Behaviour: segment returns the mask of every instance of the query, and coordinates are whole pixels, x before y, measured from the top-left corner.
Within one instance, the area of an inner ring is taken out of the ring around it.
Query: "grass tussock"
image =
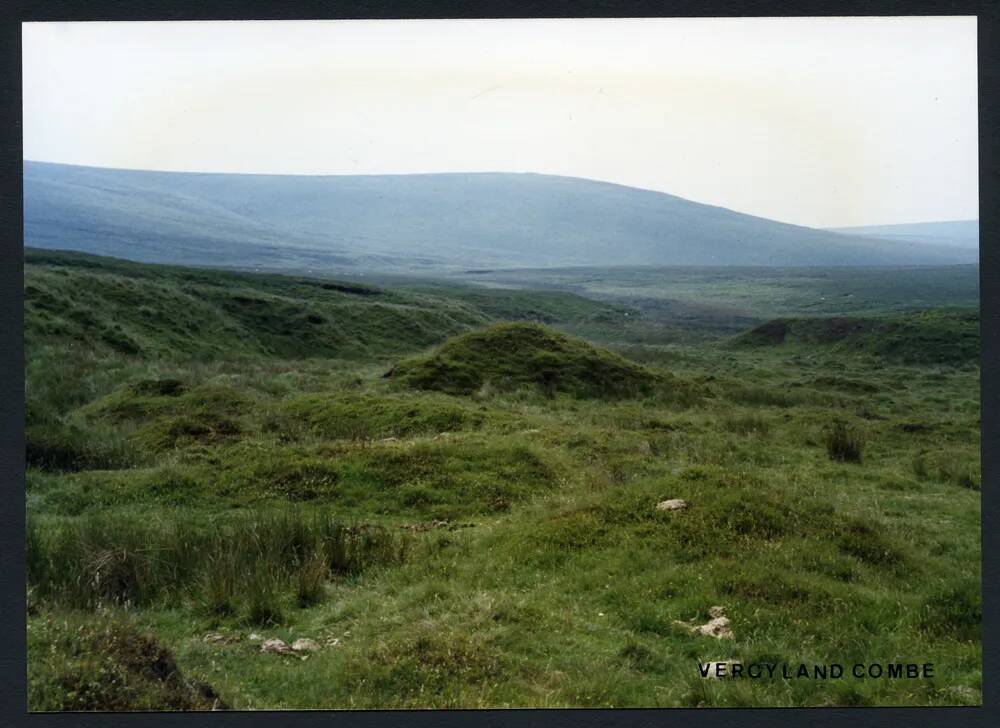
[[[168,600],[197,602],[214,614],[232,614],[243,608],[252,622],[280,622],[284,597],[297,589],[299,601],[317,601],[321,593],[321,582],[337,576],[358,573],[373,565],[399,563],[406,555],[406,539],[380,527],[343,525],[325,512],[280,511],[233,515],[202,523],[176,518],[169,521],[145,522],[110,515],[58,520],[28,521],[28,581],[38,596],[69,607],[94,608],[103,605],[147,606]]]
[[[859,429],[850,426],[842,421],[837,421],[824,431],[823,439],[829,458],[837,462],[850,463],[861,463],[865,442],[865,436]]]

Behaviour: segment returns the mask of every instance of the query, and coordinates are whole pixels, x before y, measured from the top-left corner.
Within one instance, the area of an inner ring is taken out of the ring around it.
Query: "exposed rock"
[[[714,637],[718,639],[733,639],[734,635],[730,626],[730,620],[726,617],[724,608],[720,606],[714,606],[709,609],[710,620],[706,623],[701,625],[695,625],[688,622],[683,622],[675,619],[673,623],[684,627],[694,633]]]
[[[657,503],[656,510],[661,511],[668,511],[681,510],[687,508],[688,504],[684,499],[669,499]]]
[[[305,652],[314,651],[320,649],[320,645],[312,639],[306,638],[299,638],[292,644],[291,649],[297,652]]]
[[[261,646],[261,652],[281,654],[290,654],[294,651],[285,642],[279,639],[273,638],[264,641]]]

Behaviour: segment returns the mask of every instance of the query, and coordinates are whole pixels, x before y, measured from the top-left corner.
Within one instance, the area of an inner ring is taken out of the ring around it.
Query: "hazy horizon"
[[[367,175],[496,172],[568,176],[651,190],[764,218],[821,229],[978,218],[976,18],[972,17],[867,18],[781,18],[27,23],[23,25],[24,157],[29,160],[110,168],[219,173],[311,175]]]
[[[615,181],[564,175],[551,175],[534,171],[514,172],[507,172],[499,170],[484,170],[472,172],[450,172],[444,171],[401,173],[320,173],[246,172],[184,171],[144,168],[110,167],[95,165],[79,165],[47,160],[23,158],[24,162],[36,164],[49,164],[73,167],[84,167],[114,171],[211,175],[268,176],[279,177],[389,177],[451,175],[534,175],[575,179],[664,194],[658,190],[627,185]],[[942,223],[979,222],[978,216],[969,218],[921,221],[902,220],[894,222],[871,225],[831,226],[817,229],[839,232],[846,232],[857,229]],[[741,214],[756,216],[753,212],[732,210]],[[776,220],[776,222],[795,225],[799,224]],[[694,200],[688,200],[701,204],[712,204]]]

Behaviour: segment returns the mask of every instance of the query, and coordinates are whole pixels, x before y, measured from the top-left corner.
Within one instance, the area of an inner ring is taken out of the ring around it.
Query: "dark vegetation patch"
[[[131,391],[138,395],[161,397],[168,397],[177,396],[184,392],[186,388],[185,383],[180,380],[171,378],[164,379],[142,379],[132,383],[131,387]]]
[[[74,471],[94,469],[103,470],[129,468],[141,460],[142,456],[132,443],[115,431],[107,428],[85,428],[76,423],[57,420],[32,421],[30,415],[25,427],[25,448],[26,464],[30,467],[56,471]]]
[[[321,562],[323,579],[357,573],[373,565],[397,563],[405,557],[407,538],[375,525],[344,525],[328,512],[281,509],[247,514],[226,514],[211,518],[163,516],[155,521],[133,520],[126,515],[102,514],[69,518],[30,518],[27,527],[28,583],[36,595],[60,606],[91,609],[102,605],[148,606],[165,602],[175,604],[193,600],[213,613],[236,613],[242,605],[251,618],[262,602],[272,607],[272,616],[282,613],[282,606],[306,570],[314,569]]]
[[[28,702],[30,711],[149,711],[172,710],[226,710],[227,705],[208,684],[186,678],[178,668],[173,655],[151,635],[142,631],[125,618],[70,614],[45,614],[30,622],[28,633],[29,670],[28,679]]]
[[[411,388],[442,391],[450,394],[469,395],[487,385],[499,391],[510,391],[525,387],[540,390],[548,396],[563,394],[579,398],[618,398],[648,395],[665,382],[665,377],[610,352],[539,325],[521,324],[499,324],[483,330],[468,333],[448,341],[431,354],[399,363],[388,373],[391,378]]]
[[[848,463],[861,463],[865,441],[865,435],[860,429],[850,426],[842,421],[836,421],[824,431],[823,440],[831,460]]]
[[[781,319],[768,322],[736,337],[732,342],[738,347],[759,347],[789,345],[832,347],[837,351],[872,354],[893,361],[909,364],[927,365],[940,364],[958,365],[977,362],[980,355],[979,312],[975,309],[938,309],[878,317],[828,317]]]

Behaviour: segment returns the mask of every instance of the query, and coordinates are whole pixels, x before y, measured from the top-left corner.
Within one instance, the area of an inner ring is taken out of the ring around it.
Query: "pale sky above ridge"
[[[487,171],[533,172],[591,178],[651,189],[786,222],[824,227],[978,218],[976,18],[901,18],[841,18],[450,21],[276,21],[121,23],[33,23],[24,25],[24,158],[105,167],[190,171],[311,174],[362,174]]]

